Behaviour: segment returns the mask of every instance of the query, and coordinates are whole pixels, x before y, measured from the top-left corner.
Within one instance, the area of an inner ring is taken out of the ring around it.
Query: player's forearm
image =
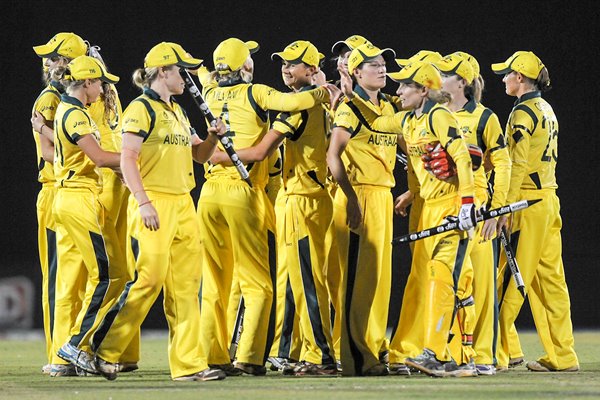
[[[505,205],[509,189],[511,174],[511,163],[507,148],[503,148],[492,152],[490,155],[494,171],[494,190],[491,204],[491,208],[496,208]]]
[[[209,134],[206,140],[196,145],[192,145],[192,156],[195,161],[199,163],[204,163],[208,161],[213,154],[217,146],[218,141],[218,137],[215,135]]]
[[[472,162],[464,140],[460,139],[452,141],[448,146],[447,151],[455,162],[456,166],[459,185],[458,191],[461,197],[474,197],[474,180],[472,168]]]
[[[137,163],[138,152],[127,149],[123,149],[121,156],[120,165],[124,180],[126,185],[139,203],[143,203],[149,200],[144,188],[140,172]]]
[[[284,93],[273,90],[265,98],[265,103],[262,108],[273,110],[288,112],[299,111],[311,108],[315,105],[329,101],[329,92],[323,86],[312,90],[295,93]]]

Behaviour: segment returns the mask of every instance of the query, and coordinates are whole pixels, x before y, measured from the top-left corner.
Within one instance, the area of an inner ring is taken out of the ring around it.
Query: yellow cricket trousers
[[[346,223],[346,210],[347,198],[341,190],[337,191],[334,203],[334,221],[336,228],[335,234],[338,242],[339,258],[342,271],[342,284],[341,359],[344,375],[349,376],[360,375],[380,362],[379,355],[389,350],[386,335],[391,283],[391,252],[393,201],[389,188],[356,185],[355,189],[363,215],[362,225],[355,231],[349,230]]]
[[[244,317],[243,332],[237,351],[237,361],[259,365],[264,365],[273,341],[275,318],[275,304],[273,300],[274,282],[276,273],[275,232],[273,209],[268,204],[268,198],[262,188],[251,188],[244,182],[236,180],[209,180],[203,185],[198,206],[198,217],[201,223],[201,238],[203,246],[202,323],[202,344],[210,364],[225,364],[230,362],[228,349],[230,342],[227,326],[227,312],[232,282],[234,275],[239,283],[246,309]]]
[[[45,338],[47,359],[47,363],[51,365],[53,357],[52,332],[54,323],[55,297],[55,286],[57,267],[56,226],[55,220],[52,213],[52,209],[57,189],[54,186],[54,181],[43,185],[38,195],[36,204],[38,227],[38,249],[42,281],[42,304],[43,326]]]
[[[540,358],[547,365],[559,371],[579,364],[575,351],[570,309],[570,301],[562,259],[560,203],[555,191],[551,189],[541,190],[522,190],[519,200],[541,199],[543,201],[513,215],[511,242],[516,251],[516,257],[527,292],[534,291],[540,303],[532,303],[532,311],[540,339],[546,354]],[[511,279],[501,301],[499,321],[500,327],[500,345],[498,349],[498,365],[507,366],[510,348],[508,341],[509,333],[520,310],[524,300]]]
[[[59,188],[55,200],[53,210],[57,225],[57,241],[58,259],[54,341],[55,351],[67,341],[83,350],[89,351],[89,339],[105,314],[121,292],[125,282],[126,270],[114,230],[104,224],[104,209],[98,200],[98,191],[88,188]],[[75,310],[72,301],[75,305],[81,295],[82,299],[75,321],[69,326],[68,324]]]
[[[146,191],[159,216],[160,229],[152,231],[145,227],[140,216],[138,203],[132,195],[129,199],[128,210],[128,228],[129,244],[126,249],[129,262],[135,265],[134,280],[128,282],[116,303],[107,314],[92,339],[92,347],[100,357],[109,362],[118,362],[132,341],[139,333],[140,326],[162,290],[164,297],[164,310],[169,328],[169,343],[168,347],[169,363],[172,378],[193,374],[208,368],[201,346],[199,292],[201,277],[201,252],[199,228],[192,199],[189,194],[177,195]]]

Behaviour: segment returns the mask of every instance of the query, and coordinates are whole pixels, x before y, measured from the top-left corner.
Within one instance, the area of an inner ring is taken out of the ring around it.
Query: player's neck
[[[460,93],[454,94],[453,92],[452,96],[452,100],[448,103],[447,104],[448,110],[449,108],[452,112],[456,112],[460,110],[465,106],[468,101],[468,100],[464,95],[464,93]]]

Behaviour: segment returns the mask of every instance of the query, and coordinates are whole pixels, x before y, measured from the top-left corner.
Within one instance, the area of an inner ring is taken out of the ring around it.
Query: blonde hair
[[[450,93],[441,90],[437,90],[433,89],[430,88],[427,95],[427,98],[439,104],[445,104],[451,101],[452,97]]]
[[[160,67],[153,67],[149,68],[139,68],[134,71],[132,75],[132,80],[135,86],[143,90],[145,88],[149,88],[152,83],[157,79]]]
[[[103,102],[104,106],[104,110],[103,117],[106,123],[110,126],[113,119],[118,113],[117,106],[117,94],[112,85],[105,82],[102,83],[103,93],[99,96]]]
[[[482,94],[484,87],[485,83],[482,76],[480,75],[474,79],[471,84],[466,85],[464,88],[464,93],[465,97],[469,98],[473,98],[476,102],[480,103],[482,98]]]
[[[253,73],[244,67],[248,66],[251,59],[249,56],[248,58],[240,68],[234,71],[226,72],[230,70],[228,64],[218,63],[215,66],[215,71],[210,73],[210,79],[219,82],[226,81],[230,81],[241,80],[246,83],[251,83],[253,79]]]

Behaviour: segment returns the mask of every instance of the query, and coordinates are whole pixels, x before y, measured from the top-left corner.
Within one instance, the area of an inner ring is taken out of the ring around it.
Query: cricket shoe
[[[508,367],[511,368],[516,368],[525,364],[525,361],[523,357],[517,357],[515,358],[510,358],[509,361]]]
[[[127,372],[131,372],[139,369],[139,367],[137,363],[133,362],[122,362],[124,363],[119,362],[117,365],[118,372],[122,372],[126,373]]]
[[[213,369],[217,369],[222,371],[228,376],[238,376],[242,375],[242,371],[234,367],[232,363],[229,363],[225,364],[209,364],[209,368]]]
[[[411,373],[409,368],[408,368],[406,364],[402,363],[390,363],[389,366],[389,375],[399,375],[410,376]]]
[[[282,375],[290,376],[295,374],[295,372],[296,368],[300,368],[304,363],[303,361],[299,362],[294,362],[290,360],[289,362],[284,363],[280,371],[281,371]]]
[[[494,365],[490,364],[476,364],[477,373],[480,375],[486,375],[490,376],[496,374],[496,369]]]
[[[527,362],[526,366],[529,371],[536,372],[577,372],[580,370],[578,365],[573,366],[565,369],[559,370],[555,369],[548,365],[538,360],[539,361],[531,361]]]
[[[51,364],[50,366],[50,370],[49,375],[52,377],[77,376],[77,373],[74,365],[70,364]]]
[[[111,363],[106,361],[97,355],[96,356],[94,362],[98,373],[108,380],[114,380],[117,378],[118,368],[118,363]]]
[[[420,356],[407,358],[405,362],[407,366],[414,368],[430,376],[435,377],[441,377],[445,376],[446,372],[444,365],[441,361],[437,360],[434,352],[426,348],[425,348]]]
[[[338,372],[337,367],[335,363],[329,364],[316,364],[304,361],[302,365],[298,365],[294,370],[294,376],[337,376]]]
[[[219,369],[208,368],[194,374],[187,375],[173,378],[174,381],[207,381],[222,380],[226,378],[226,373]]]
[[[445,372],[444,376],[453,377],[474,377],[479,376],[475,365],[473,361],[463,364],[459,366],[453,359],[451,361],[444,363]]]
[[[71,363],[80,369],[92,374],[98,374],[98,371],[96,369],[92,355],[84,351],[79,349],[68,342],[67,342],[58,350],[57,355],[64,360]]]
[[[49,375],[52,369],[52,364],[47,364],[43,366],[41,370],[42,374]]]
[[[240,371],[245,374],[256,376],[262,376],[266,375],[266,370],[265,366],[261,365],[254,364],[236,361],[234,364],[234,368]]]
[[[386,364],[378,363],[364,371],[361,376],[388,376],[389,374],[389,370]]]

